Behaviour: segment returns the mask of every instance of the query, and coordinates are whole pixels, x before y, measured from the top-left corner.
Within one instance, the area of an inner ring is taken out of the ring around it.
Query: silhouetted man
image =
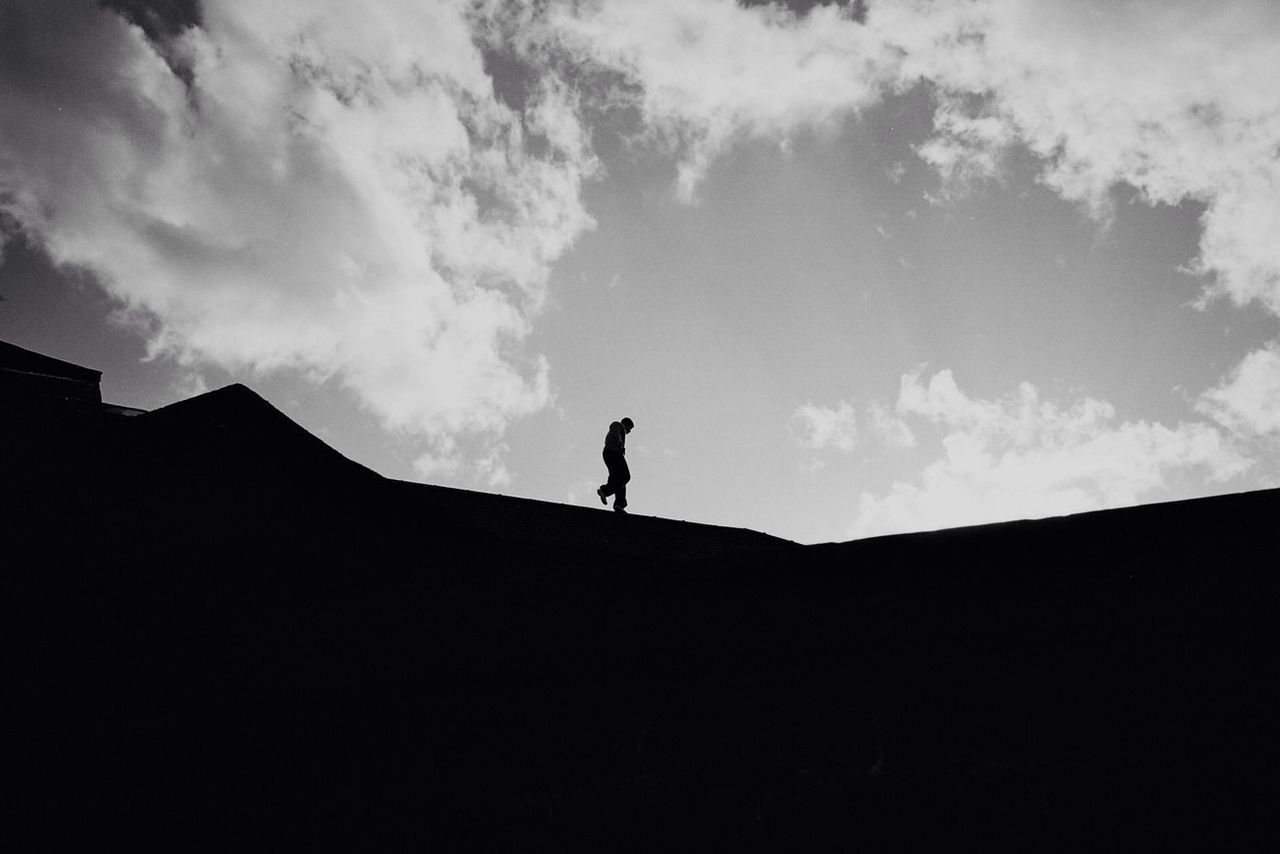
[[[607,506],[607,496],[615,495],[614,506],[615,512],[624,512],[627,505],[626,494],[626,485],[630,479],[629,469],[625,458],[625,437],[634,427],[633,421],[627,416],[620,421],[611,423],[604,443],[603,458],[608,470],[608,482],[596,490],[601,502]]]

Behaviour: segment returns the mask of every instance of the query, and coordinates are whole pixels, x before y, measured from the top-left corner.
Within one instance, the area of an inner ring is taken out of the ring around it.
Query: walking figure
[[[611,423],[604,442],[603,458],[608,470],[608,482],[596,490],[602,504],[608,505],[607,497],[611,495],[615,496],[613,509],[617,512],[624,513],[627,505],[626,486],[630,479],[629,469],[625,457],[625,437],[634,427],[633,421],[627,416],[618,421]]]

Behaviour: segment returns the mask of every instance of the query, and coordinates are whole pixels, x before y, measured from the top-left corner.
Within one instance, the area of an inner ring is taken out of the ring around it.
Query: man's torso
[[[613,422],[610,426],[605,438],[604,446],[605,450],[614,450],[620,453],[625,453],[625,431],[620,422]]]

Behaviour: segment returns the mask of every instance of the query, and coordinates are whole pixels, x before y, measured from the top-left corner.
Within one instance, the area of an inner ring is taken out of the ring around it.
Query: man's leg
[[[609,472],[608,482],[597,491],[601,499],[607,505],[606,496],[615,495],[615,509],[620,509],[626,507],[625,490],[625,485],[629,478],[629,471],[625,459],[621,454],[611,450],[606,450],[602,455]]]
[[[611,495],[613,490],[614,466],[611,460],[609,452],[607,450],[602,453],[602,457],[608,471],[607,482],[597,489],[597,493],[603,503],[607,505],[607,496]]]
[[[616,484],[612,487],[615,496],[614,507],[615,511],[622,511],[627,505],[626,486],[630,479],[629,468],[624,458],[619,455],[617,462]],[[611,476],[611,483],[614,483],[615,478]]]

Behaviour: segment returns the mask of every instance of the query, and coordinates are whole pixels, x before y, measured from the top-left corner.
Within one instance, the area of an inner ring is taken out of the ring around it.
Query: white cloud
[[[436,482],[442,480],[450,480],[458,476],[463,468],[463,461],[459,456],[429,452],[420,455],[413,461],[413,467],[416,473],[426,482]]]
[[[583,479],[576,481],[567,488],[565,495],[566,502],[570,504],[577,504],[582,502],[595,503],[600,500],[594,491],[601,485],[599,481]]]
[[[413,469],[421,479],[427,482],[466,483],[478,484],[492,488],[509,486],[514,478],[504,459],[510,448],[506,443],[473,439],[464,445],[445,433],[432,439],[426,452],[420,454],[413,462]]]
[[[183,400],[201,395],[209,391],[209,386],[207,380],[199,371],[185,370],[170,384],[168,391],[174,400]]]
[[[1244,473],[1250,463],[1217,429],[1203,423],[1184,423],[1172,428],[1146,421],[1117,423],[1112,405],[1087,397],[1064,408],[1042,399],[1034,386],[1023,383],[1015,394],[995,401],[970,398],[957,386],[950,371],[943,370],[924,383],[918,372],[903,377],[897,408],[900,415],[935,424],[941,435],[943,457],[926,466],[917,482],[895,482],[885,495],[862,494],[851,534],[856,537],[1038,517],[1129,505],[1165,486],[1169,476],[1195,470],[1216,482]]]
[[[622,72],[637,89],[609,94],[636,103],[652,131],[669,143],[679,158],[678,195],[689,201],[714,157],[745,136],[785,141],[797,128],[819,126],[876,102],[884,92],[928,82],[938,96],[934,135],[918,152],[950,181],[937,200],[979,178],[999,174],[1006,150],[1024,145],[1041,158],[1043,182],[1103,218],[1113,186],[1133,185],[1148,203],[1202,202],[1206,207],[1196,269],[1216,277],[1212,291],[1242,303],[1257,300],[1280,314],[1280,139],[1280,6],[1270,0],[963,0],[880,0],[870,6],[864,25],[838,6],[818,7],[800,18],[771,5],[743,8],[729,0],[600,0],[554,6],[551,20],[568,50]]]
[[[953,6],[951,33],[910,49],[901,71],[933,81],[942,93],[937,119],[939,135],[919,152],[942,171],[964,177],[998,172],[1001,152],[1013,143],[1025,144],[1043,160],[1042,180],[1061,194],[1105,216],[1109,189],[1123,183],[1137,188],[1147,202],[1173,204],[1192,199],[1206,204],[1198,268],[1216,275],[1215,290],[1241,303],[1256,299],[1280,313],[1280,247],[1273,238],[1280,228],[1280,99],[1272,82],[1280,75],[1280,6],[1266,0],[1208,0],[1103,2],[1099,0],[982,0]],[[897,8],[923,8],[908,2]]]
[[[679,152],[678,196],[689,202],[712,160],[742,134],[771,138],[785,146],[788,135],[801,125],[823,124],[877,100],[893,66],[892,47],[876,34],[854,23],[840,6],[817,7],[802,18],[771,4],[743,8],[731,0],[608,0],[596,3],[556,5],[549,20],[563,48],[626,74],[641,87],[634,97],[649,126]],[[617,90],[610,97],[632,97]]]
[[[630,102],[679,158],[678,192],[689,200],[715,157],[744,136],[785,142],[798,128],[823,127],[876,102],[886,91],[929,82],[938,94],[935,136],[919,154],[956,183],[999,172],[1004,150],[1022,144],[1042,158],[1044,183],[1102,216],[1112,187],[1130,183],[1150,203],[1204,203],[1199,268],[1216,276],[1215,293],[1280,308],[1280,95],[1280,7],[1268,0],[966,0],[879,0],[861,24],[835,5],[799,17],[771,5],[742,7],[729,0],[603,0],[547,5],[451,0],[394,0],[362,5],[330,0],[204,0],[201,25],[162,49],[91,0],[37,4],[0,0],[0,217],[16,222],[59,263],[89,268],[146,331],[153,352],[236,370],[292,370],[345,383],[389,428],[424,434],[435,443],[465,430],[496,436],[512,420],[550,401],[549,365],[522,347],[544,297],[549,267],[591,223],[579,190],[595,168],[579,98]],[[1203,411],[1258,431],[1272,423],[1266,350],[1202,400]],[[496,99],[475,39],[516,38],[535,80],[519,113]],[[627,85],[580,92],[556,72],[565,56],[619,72]],[[798,422],[810,441],[845,451],[856,441],[856,418],[817,438],[834,411],[816,409]],[[1114,418],[1094,400],[1057,415],[1086,425]],[[1133,425],[1128,433],[1171,448],[1159,425]],[[426,467],[448,465],[434,443]],[[1179,426],[1171,435],[1190,439],[1199,427]],[[872,415],[878,436],[896,435]]]
[[[510,420],[545,406],[550,398],[547,364],[521,347],[542,300],[550,266],[592,222],[579,200],[580,185],[595,167],[571,91],[553,75],[544,73],[521,116],[497,100],[473,37],[467,2],[388,0],[374,4],[204,0],[201,23],[163,50],[190,69],[190,89],[139,31],[90,1],[34,5],[0,0],[7,61],[0,82],[0,212],[16,220],[59,264],[88,268],[146,332],[153,351],[191,364],[253,371],[294,370],[317,379],[336,377],[389,428],[439,438],[460,430],[497,434]]]
[[[896,448],[908,448],[915,447],[917,443],[915,435],[905,420],[894,412],[886,405],[878,401],[874,401],[867,407],[872,431],[886,446]]]
[[[492,488],[509,486],[513,480],[513,476],[507,467],[503,458],[510,449],[506,444],[500,443],[491,447],[486,454],[476,461],[477,476],[484,484]]]
[[[413,469],[424,481],[450,480],[459,476],[464,467],[464,458],[457,442],[450,436],[444,433],[431,441],[431,448],[417,457],[413,462]]]
[[[797,408],[788,421],[788,430],[793,440],[803,447],[810,449],[832,449],[842,453],[851,453],[857,444],[857,420],[853,403],[841,400],[835,408],[818,406],[807,403]]]
[[[847,454],[855,450],[859,443],[859,417],[852,401],[838,401],[834,407],[819,406],[810,402],[798,407],[788,420],[787,429],[793,441],[803,448],[814,450],[828,449]],[[916,437],[906,421],[882,402],[872,400],[864,409],[871,435],[883,445],[892,448],[908,448],[916,446]],[[825,467],[826,463],[816,457],[803,467],[805,471],[814,471]]]
[[[1212,417],[1231,430],[1248,435],[1280,435],[1280,344],[1272,344],[1249,354],[1218,386],[1204,393],[1196,404],[1198,410]]]

